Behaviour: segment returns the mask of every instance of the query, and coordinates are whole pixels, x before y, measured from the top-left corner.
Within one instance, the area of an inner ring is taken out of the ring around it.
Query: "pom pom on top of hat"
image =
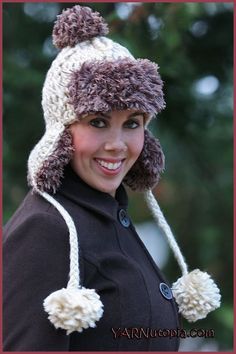
[[[64,48],[68,46],[73,47],[78,43],[88,40],[98,36],[102,36],[108,34],[108,25],[98,12],[94,12],[88,7],[77,5],[62,11],[64,12],[58,15],[54,25],[52,37],[54,46],[60,49]]]

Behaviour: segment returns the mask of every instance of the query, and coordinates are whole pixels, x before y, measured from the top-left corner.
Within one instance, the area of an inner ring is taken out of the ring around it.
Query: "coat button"
[[[124,227],[128,228],[130,225],[130,220],[125,210],[124,209],[120,209],[118,213],[118,217],[120,222]]]
[[[159,287],[160,291],[164,298],[168,299],[168,300],[172,299],[173,295],[172,296],[172,292],[168,285],[164,283],[160,283]]]

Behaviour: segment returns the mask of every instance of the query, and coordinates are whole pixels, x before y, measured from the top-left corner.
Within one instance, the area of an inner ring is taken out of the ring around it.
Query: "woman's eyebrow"
[[[132,114],[128,115],[126,119],[129,119],[140,115],[144,117],[146,115],[142,112],[133,112],[135,113],[130,113]],[[98,115],[111,119],[111,115],[108,113],[101,112],[97,112],[93,115]]]
[[[103,116],[107,118],[111,118],[111,116],[107,113],[102,112],[98,112],[94,115],[99,115]]]
[[[131,114],[127,117],[127,119],[130,118],[141,115],[144,117],[146,115],[142,112],[135,112]]]

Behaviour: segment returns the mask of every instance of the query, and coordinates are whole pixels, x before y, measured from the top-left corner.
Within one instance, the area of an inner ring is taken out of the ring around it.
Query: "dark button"
[[[130,220],[128,216],[127,215],[126,211],[124,209],[120,209],[118,213],[118,217],[120,222],[124,227],[128,228],[130,225]]]
[[[173,295],[172,296],[172,292],[168,285],[164,283],[160,283],[159,287],[160,291],[164,298],[168,299],[168,300],[172,299]]]

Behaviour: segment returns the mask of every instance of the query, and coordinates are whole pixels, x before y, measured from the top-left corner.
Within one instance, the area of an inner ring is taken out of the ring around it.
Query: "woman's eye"
[[[97,128],[104,128],[106,125],[106,123],[104,119],[98,118],[94,118],[96,119],[92,119],[90,122],[90,126],[91,125]]]
[[[130,129],[134,129],[140,126],[140,123],[134,120],[129,120],[125,123],[125,127],[129,128]]]

